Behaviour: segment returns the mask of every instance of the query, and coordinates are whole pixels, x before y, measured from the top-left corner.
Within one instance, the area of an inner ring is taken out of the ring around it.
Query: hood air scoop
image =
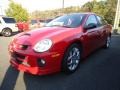
[[[30,36],[32,35],[28,33],[24,33],[24,34],[20,36],[27,35],[25,36]]]

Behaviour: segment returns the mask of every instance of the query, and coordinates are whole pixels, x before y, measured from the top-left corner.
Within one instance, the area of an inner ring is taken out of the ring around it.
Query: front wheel
[[[2,34],[3,36],[8,37],[12,35],[12,30],[8,28],[4,28],[6,29],[3,29]]]
[[[72,73],[78,68],[81,58],[81,53],[80,46],[77,44],[72,44],[65,53],[65,55],[63,59],[62,66],[62,70],[66,73]]]

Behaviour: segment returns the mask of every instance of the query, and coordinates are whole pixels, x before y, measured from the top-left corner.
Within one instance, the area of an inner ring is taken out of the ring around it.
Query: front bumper
[[[64,55],[57,52],[51,52],[37,53],[32,50],[33,49],[24,50],[20,50],[16,48],[11,48],[11,46],[9,46],[10,58],[10,62],[12,66],[21,71],[36,75],[43,75],[57,72],[61,70],[61,65],[62,55]],[[38,64],[38,60],[41,59],[45,60],[45,62],[46,62],[44,66],[39,66]],[[17,56],[14,56],[14,54],[16,54],[17,52]]]

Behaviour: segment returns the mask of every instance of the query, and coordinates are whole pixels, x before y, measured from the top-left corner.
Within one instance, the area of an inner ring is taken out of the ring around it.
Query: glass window
[[[90,25],[88,24],[93,24],[93,23],[97,25],[98,23],[96,19],[95,15],[90,15],[87,20],[86,22],[86,26]]]
[[[4,18],[2,19],[6,22],[4,23],[16,23],[15,19],[13,18],[2,17]]]
[[[102,25],[108,24],[107,23],[102,17],[98,16],[97,17],[100,27]]]
[[[0,23],[1,25],[1,20]]]
[[[47,26],[51,27],[54,26],[58,26],[65,27],[74,28],[80,26],[85,15],[83,14],[69,14],[67,15],[61,16],[53,20],[46,25]]]

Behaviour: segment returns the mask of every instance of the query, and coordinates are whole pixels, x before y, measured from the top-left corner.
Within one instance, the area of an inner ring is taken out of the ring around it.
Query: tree
[[[93,12],[105,18],[105,19],[109,24],[113,24],[114,22],[115,15],[117,3],[117,0],[102,0],[96,1],[98,0],[93,0],[90,2],[88,2],[84,4],[81,8],[79,7],[75,7],[75,6],[73,7],[69,7],[62,9],[49,10],[45,11],[36,11],[31,14],[32,19],[33,18],[37,17],[38,19],[38,17],[44,19],[49,18],[53,18],[57,16],[58,16],[62,15],[60,13],[68,14],[69,13],[82,12],[80,11],[85,12]]]
[[[85,3],[81,8],[81,11],[86,12],[92,12],[95,5],[97,3],[96,0],[93,0],[93,1]]]
[[[117,4],[117,0],[107,0],[106,5],[106,10],[107,8],[106,15],[103,17],[109,22],[107,23],[113,24],[114,22],[115,15],[116,11]]]
[[[117,0],[107,0],[96,2],[98,1],[94,0],[93,1],[85,3],[81,8],[81,11],[89,12],[93,12],[105,18],[105,19],[108,23],[113,24],[114,22],[115,14],[116,10]]]
[[[54,18],[62,15],[65,14],[73,13],[80,12],[80,10],[81,10],[79,6],[74,7],[76,6],[72,7],[68,7],[63,9],[60,9],[62,8],[53,10],[39,11],[35,11],[30,14],[31,18],[34,19],[38,18],[43,19],[45,19]]]
[[[99,1],[101,2],[96,2],[94,5],[93,10],[92,8],[92,12],[96,13],[101,16],[104,17],[105,16],[107,11],[108,11],[106,7],[106,2],[104,1]]]
[[[9,8],[5,11],[7,16],[12,17],[13,17],[17,20],[15,21],[27,21],[29,17],[29,15],[26,9],[24,9],[21,5],[16,3],[11,0],[10,1]]]

